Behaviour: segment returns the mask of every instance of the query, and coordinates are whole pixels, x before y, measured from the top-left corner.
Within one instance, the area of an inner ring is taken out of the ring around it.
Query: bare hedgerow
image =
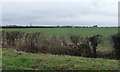
[[[17,31],[7,32],[3,31],[2,34],[2,41],[3,45],[2,43],[3,47],[9,47],[14,48],[15,46],[16,41],[22,38],[23,35],[24,37],[24,32]]]
[[[7,46],[6,33],[5,31],[2,31],[2,35],[1,40],[2,38],[1,42],[2,44],[2,48],[6,48]]]
[[[77,45],[78,41],[79,43],[80,37],[79,35],[70,35],[69,38],[70,36],[70,41],[75,45]]]
[[[89,41],[86,36],[85,38],[78,36],[80,35],[73,35],[71,36],[70,37],[70,41],[72,42],[72,46],[71,46],[73,53],[73,55],[80,56],[90,56],[91,54],[91,49],[89,45]]]
[[[120,33],[116,33],[118,34],[112,35],[112,38],[114,45],[115,52],[116,58],[117,59],[119,60],[120,58],[120,52],[119,54],[120,50]]]
[[[48,41],[48,47],[49,53],[56,54],[62,54],[62,55],[67,53],[65,39],[64,41],[65,38],[64,37],[52,36]]]
[[[79,50],[81,54],[81,56],[86,57],[90,57],[91,53],[91,49],[89,45],[84,43],[81,44],[77,47],[79,47],[78,51]]]
[[[16,47],[17,49],[29,52],[35,53],[39,52],[40,43],[42,39],[42,34],[39,32],[35,32],[37,33],[26,33],[23,38],[22,38],[17,42]]]
[[[3,38],[2,36],[3,43],[2,43],[4,47],[8,47],[8,48],[12,47],[17,49],[18,50],[27,51],[25,52],[39,53],[39,52],[43,53],[58,54],[63,55],[67,55],[80,56],[91,57],[92,54],[91,45],[93,45],[97,46],[98,45],[100,41],[98,39],[99,39],[99,35],[98,38],[94,36],[92,37],[84,37],[77,35],[71,35],[67,37],[63,36],[56,36],[48,37],[43,35],[43,33],[39,32],[32,33],[28,33],[16,31],[11,31],[13,32],[3,32]],[[113,53],[108,53],[110,54],[106,54],[106,56],[108,56]],[[91,42],[91,44],[88,43]],[[96,41],[93,40],[95,40],[96,38]],[[97,41],[97,45],[96,43]],[[92,38],[94,39],[91,39]]]

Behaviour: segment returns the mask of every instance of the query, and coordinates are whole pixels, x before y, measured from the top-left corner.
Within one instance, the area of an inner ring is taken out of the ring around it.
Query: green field
[[[96,59],[92,58],[76,57],[74,56],[60,55],[43,54],[40,53],[36,54],[28,53],[20,51],[16,51],[15,49],[9,48],[2,48],[4,49],[0,49],[2,53],[2,66],[3,70],[118,70],[118,61],[116,60],[103,59],[97,58]]]
[[[11,28],[13,29],[9,28],[1,29],[4,31],[16,31],[31,32],[41,32],[47,36],[55,35],[59,35],[66,36],[73,34],[85,36],[89,36],[97,34],[100,34],[106,37],[110,36],[118,32],[118,28]]]

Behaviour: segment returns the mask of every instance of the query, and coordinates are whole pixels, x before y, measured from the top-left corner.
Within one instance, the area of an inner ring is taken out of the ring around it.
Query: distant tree
[[[57,28],[59,28],[59,25],[57,25]]]
[[[99,27],[96,25],[92,26],[95,27]]]

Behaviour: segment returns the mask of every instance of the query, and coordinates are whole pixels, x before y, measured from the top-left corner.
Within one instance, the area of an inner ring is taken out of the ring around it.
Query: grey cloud
[[[110,25],[117,25],[117,9],[116,5],[110,5],[110,3],[106,3],[102,2],[103,3],[96,2],[80,3],[82,2],[75,3],[77,2],[71,3],[63,3],[65,2],[56,3],[52,2],[54,3],[45,2],[47,3],[28,3],[25,2],[21,3],[4,3],[2,7],[3,7],[3,11],[2,9],[3,15],[2,13],[3,19],[3,24],[28,24],[32,22],[34,23],[32,24],[45,24],[56,25],[58,24],[63,25],[68,24],[75,25],[73,24],[82,25],[89,25],[93,24],[106,25],[107,23],[108,27]]]

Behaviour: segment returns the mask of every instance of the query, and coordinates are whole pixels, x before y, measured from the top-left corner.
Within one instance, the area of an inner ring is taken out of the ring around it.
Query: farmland
[[[2,30],[5,31],[16,31],[31,32],[41,32],[47,36],[58,35],[62,35],[67,36],[73,34],[75,34],[85,36],[89,36],[97,34],[104,35],[102,36],[108,37],[118,32],[118,28],[6,28]]]
[[[113,44],[111,36],[117,33],[118,33],[118,28],[4,28],[1,30],[6,32],[3,32],[3,36],[4,42],[3,41],[4,48],[1,49],[3,58],[2,59],[2,66],[3,70],[19,70],[17,69],[24,70],[118,70],[118,60],[115,59]],[[86,44],[90,41],[86,41],[87,37],[93,36],[95,35],[98,34],[102,35],[101,41],[98,45],[96,50],[97,54],[97,58],[93,58],[91,52],[92,54],[91,48],[89,44]],[[72,43],[72,38],[73,40],[75,39],[79,45],[76,45],[73,41]],[[87,49],[83,51],[82,52],[82,49]],[[60,38],[59,36],[64,36]],[[78,48],[81,49],[81,50],[76,49]],[[71,45],[67,44],[70,43],[71,43]],[[82,42],[80,45],[80,41]],[[78,39],[75,38],[78,37]],[[88,58],[87,57],[88,54]],[[23,63],[24,61],[24,65]]]

